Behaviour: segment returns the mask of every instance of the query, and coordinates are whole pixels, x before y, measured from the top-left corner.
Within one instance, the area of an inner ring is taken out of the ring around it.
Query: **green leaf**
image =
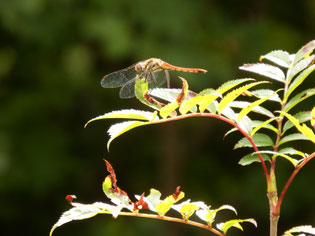
[[[268,135],[260,133],[256,133],[253,137],[253,141],[257,147],[261,147],[272,146],[274,145],[273,141]],[[245,137],[244,136],[234,147],[234,149],[245,147],[252,147],[252,145],[249,140]]]
[[[269,96],[272,95],[274,96],[269,97],[268,100],[281,103],[282,102],[278,94],[274,91],[270,89],[258,89],[260,90],[251,91],[251,94],[259,98],[264,98]]]
[[[96,121],[96,120],[107,119],[113,119],[117,118],[124,119],[134,119],[150,121],[159,119],[157,115],[156,117],[156,113],[138,110],[130,109],[124,109],[126,110],[112,111],[114,112],[105,113],[105,114],[94,118],[88,121],[85,125],[85,127],[90,123]]]
[[[257,154],[257,153],[253,152],[255,153],[251,153],[246,155],[242,158],[241,157],[240,161],[237,163],[243,166],[249,165],[255,162],[260,162],[260,160]],[[270,161],[270,157],[269,156],[265,154],[261,154],[262,157],[264,161]]]
[[[283,111],[286,112],[287,112],[293,108],[295,106],[304,100],[314,95],[315,95],[315,90],[313,87],[312,89],[308,89],[301,92],[295,96],[290,100],[288,102],[285,106]]]
[[[217,89],[217,93],[218,92],[221,94],[223,94],[233,88],[241,84],[242,83],[249,81],[253,81],[255,79],[249,78],[243,78],[245,79],[241,79],[231,80],[224,83]]]
[[[228,104],[234,100],[243,93],[249,89],[253,87],[266,82],[262,81],[263,82],[256,82],[246,85],[234,90],[223,97],[218,106],[218,112],[221,113],[221,112]]]
[[[224,235],[231,227],[233,227],[237,228],[243,231],[243,229],[240,223],[247,222],[251,223],[255,225],[256,228],[257,226],[257,222],[253,219],[235,219],[226,222],[217,224],[217,228],[222,231],[223,231]]]
[[[114,214],[116,218],[121,209],[120,207],[116,207],[108,204],[97,202],[96,203],[90,204],[85,204],[73,203],[74,207],[67,211],[62,214],[62,215],[57,222],[52,228],[50,232],[50,236],[51,236],[56,228],[61,226],[62,225],[75,220],[81,220],[90,218],[100,213],[114,213]]]
[[[279,90],[275,92],[274,93],[274,94],[272,94],[264,98],[262,98],[256,101],[251,103],[251,104],[246,107],[242,109],[237,118],[237,122],[238,122],[246,115],[252,110],[253,110],[253,108],[261,104],[267,100],[275,94],[279,91]]]
[[[109,151],[109,147],[112,141],[119,136],[124,133],[134,128],[151,123],[149,122],[131,121],[125,121],[127,122],[123,122],[112,125],[107,131],[110,136],[110,138],[108,142],[107,143],[107,148]]]
[[[314,60],[315,56],[313,55],[309,57],[308,57],[304,59],[303,59],[296,64],[290,71],[289,69],[288,82],[290,83],[293,77],[295,76],[309,66],[310,66],[311,62]]]
[[[271,125],[270,122],[274,121],[274,120],[278,119],[278,117],[274,117],[274,118],[269,119],[263,122],[264,121],[259,121],[257,120],[253,121],[254,127],[255,127],[250,134],[252,136],[261,129],[264,128],[271,130],[277,134],[278,133],[278,129]]]
[[[303,158],[305,157],[305,154],[302,152],[295,149],[291,147],[287,147],[282,149],[281,149],[277,152],[284,154],[297,155]]]
[[[300,112],[294,115],[293,116],[301,123],[303,123],[310,120],[311,118],[311,112],[307,111],[302,111],[304,112]],[[294,127],[294,125],[289,119],[284,125],[282,131],[282,135],[288,130],[293,127]]]
[[[296,64],[298,62],[303,58],[305,58],[311,54],[315,48],[315,40],[313,40],[311,41],[302,47],[296,54],[293,61],[293,64]]]
[[[260,114],[264,115],[268,117],[274,117],[273,113],[266,109],[260,106],[257,106],[253,108],[252,111],[257,113]],[[251,104],[250,102],[242,101],[231,101],[233,102],[229,103],[229,106],[232,107],[244,109],[245,108]]]
[[[302,82],[306,79],[309,74],[315,70],[315,65],[312,65],[306,69],[298,75],[290,85],[287,92],[284,97],[283,100],[283,101],[287,101],[288,98],[291,94],[298,86],[302,84]]]
[[[238,123],[239,127],[244,130],[247,134],[250,134],[253,128],[253,124],[251,119],[247,116],[244,116]]]
[[[292,133],[294,134],[290,134],[286,136],[282,137],[278,144],[278,146],[279,146],[285,143],[293,141],[302,140],[308,140],[308,138],[304,135],[300,133]]]
[[[179,103],[178,105],[177,101],[176,101],[169,103],[160,110],[160,116],[164,119],[165,119],[169,116],[171,115],[172,116],[176,115],[176,111],[175,110],[179,107]]]
[[[287,113],[283,112],[280,111],[279,113],[287,117],[296,127],[299,131],[300,132],[304,135],[311,141],[314,143],[315,143],[315,135],[313,131],[308,127],[304,124],[301,125],[298,119],[297,119],[291,115]]]
[[[315,235],[315,228],[310,225],[303,225],[305,226],[300,226],[294,227],[289,230],[285,231],[284,235],[282,236],[293,236],[293,233],[302,233],[304,234],[299,234],[300,236],[305,235],[304,233],[312,235]]]
[[[261,60],[266,59],[278,65],[283,67],[288,68],[291,63],[290,56],[288,52],[280,50],[275,50],[265,55],[260,57],[259,61],[263,61]]]
[[[237,120],[236,119],[236,115],[234,111],[228,106],[224,108],[221,112],[222,115],[233,121]]]
[[[285,82],[285,75],[282,70],[277,67],[268,64],[258,63],[256,64],[245,64],[238,69],[240,69],[262,75],[269,78],[282,82]]]
[[[299,162],[299,161],[285,154],[277,152],[271,151],[260,151],[259,153],[267,154],[271,154],[273,155],[272,159],[273,159],[278,156],[280,156],[286,159],[291,162],[291,163],[295,168]]]

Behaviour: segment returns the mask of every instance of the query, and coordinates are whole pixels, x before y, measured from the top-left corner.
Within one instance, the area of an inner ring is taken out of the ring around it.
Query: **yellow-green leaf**
[[[237,228],[243,231],[243,229],[240,223],[247,222],[251,223],[255,225],[256,228],[257,226],[257,224],[255,220],[251,218],[249,219],[236,219],[228,221],[223,223],[217,224],[217,228],[222,231],[223,231],[224,235],[231,227],[233,227]]]
[[[169,115],[173,115],[172,116],[176,114],[176,111],[175,111],[179,106],[178,102],[176,101],[169,103],[162,108],[161,108],[160,112],[160,116],[164,119],[168,117]]]

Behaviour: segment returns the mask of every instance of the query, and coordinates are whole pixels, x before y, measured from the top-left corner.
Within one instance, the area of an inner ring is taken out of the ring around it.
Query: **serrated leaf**
[[[296,95],[290,100],[288,102],[285,106],[283,111],[286,112],[287,112],[293,108],[295,106],[304,100],[314,95],[315,95],[315,90],[313,87],[312,89],[308,89],[303,91]]]
[[[302,152],[295,149],[291,147],[285,147],[287,148],[280,149],[278,152],[280,153],[293,155],[297,155],[302,157],[303,158],[305,157],[305,153]]]
[[[312,53],[315,48],[315,40],[313,40],[311,41],[302,47],[296,54],[293,61],[293,64],[296,64],[298,62],[303,58],[307,57]]]
[[[224,83],[217,89],[217,92],[221,93],[219,94],[224,94],[224,93],[241,84],[245,82],[252,81],[254,81],[254,79],[250,78],[245,78],[241,79],[231,80]]]
[[[311,118],[311,112],[307,111],[302,111],[304,112],[300,112],[294,115],[293,116],[301,123],[303,123],[310,120]],[[294,127],[294,125],[289,119],[284,125],[282,131],[282,135],[288,130],[293,127]]]
[[[286,159],[295,167],[296,167],[299,162],[299,161],[285,154],[277,152],[271,151],[261,151],[258,153],[268,154],[272,154],[273,156],[273,158],[272,159],[278,156],[280,156]]]
[[[300,132],[304,135],[311,141],[314,143],[315,143],[315,135],[313,131],[308,127],[304,124],[301,125],[298,119],[297,119],[291,115],[287,113],[283,112],[280,111],[279,113],[287,117],[296,127],[299,131]]]
[[[177,188],[176,193],[168,196],[162,201],[158,204],[157,204],[155,208],[158,213],[160,216],[164,216],[171,208],[173,204],[174,204],[183,198],[184,198],[185,194],[183,193],[185,192],[179,191],[179,188]]]
[[[259,106],[257,106],[253,108],[252,111],[257,113],[260,114],[264,115],[268,117],[274,117],[273,113],[263,107]],[[239,108],[243,109],[251,104],[250,102],[242,101],[233,101],[229,103],[229,106],[232,107]]]
[[[276,91],[272,94],[264,98],[262,98],[258,100],[251,103],[246,107],[242,109],[237,118],[237,122],[238,122],[246,115],[252,110],[253,110],[253,108],[258,106],[269,99],[271,97],[279,91],[278,89],[277,91]]]
[[[169,103],[162,108],[161,108],[160,112],[160,116],[164,119],[165,119],[173,113],[174,115],[174,111],[179,107],[179,104],[175,101],[170,103]]]
[[[278,146],[279,146],[285,143],[293,141],[302,140],[309,140],[306,136],[301,133],[292,133],[294,134],[290,134],[286,136],[282,137],[278,144]]]
[[[268,64],[259,63],[255,64],[245,64],[242,66],[238,68],[244,70],[251,72],[262,75],[271,79],[273,79],[281,82],[285,82],[285,75],[282,70],[275,66],[270,65]]]
[[[134,119],[150,121],[159,119],[156,115],[155,113],[151,112],[144,111],[131,109],[124,109],[126,110],[112,111],[114,112],[105,113],[104,115],[98,116],[88,121],[85,125],[85,127],[90,123],[97,120],[106,119]]]
[[[280,50],[275,50],[265,55],[260,57],[259,61],[263,61],[261,60],[266,59],[280,66],[288,68],[291,63],[290,56],[288,52]]]
[[[107,131],[110,136],[110,138],[107,143],[107,148],[109,151],[109,147],[112,141],[119,136],[124,133],[134,128],[148,124],[149,122],[131,121],[127,121],[125,122],[117,123],[111,126]]]
[[[223,97],[218,106],[218,112],[221,113],[221,112],[229,103],[233,101],[239,96],[247,90],[253,87],[266,82],[262,81],[263,82],[256,82],[246,85],[234,90]]]
[[[293,233],[305,233],[313,235],[315,235],[315,228],[310,225],[303,225],[305,226],[300,226],[294,227],[289,230],[285,231],[285,232],[283,236],[293,236]],[[301,236],[306,234],[300,234]]]
[[[222,231],[223,231],[224,235],[231,227],[233,227],[237,228],[243,231],[243,229],[240,223],[247,222],[251,223],[255,225],[255,227],[257,227],[257,223],[254,219],[250,218],[251,219],[236,219],[228,221],[223,223],[217,224],[217,228]]]
[[[313,55],[311,56],[306,58],[301,60],[302,61],[300,61],[295,65],[294,66],[291,70],[289,70],[288,80],[289,84],[294,76],[295,76],[310,65],[313,60],[314,60],[315,56]]]
[[[288,98],[291,94],[298,86],[302,84],[305,79],[306,79],[309,74],[315,70],[315,65],[312,65],[306,69],[297,76],[290,85],[287,92],[284,96],[283,101],[287,101]]]
[[[237,120],[236,119],[236,115],[234,111],[228,106],[226,107],[221,111],[221,115],[222,115],[233,121]]]
[[[241,157],[240,161],[237,163],[243,166],[249,165],[255,162],[261,162],[257,154],[257,153],[253,152],[255,153],[251,153],[246,155],[242,158]],[[270,161],[270,157],[269,156],[265,154],[261,154],[262,157],[264,161]]]
[[[216,213],[222,210],[230,210],[234,212],[237,216],[237,212],[234,207],[233,207],[229,205],[222,205],[222,206],[216,209],[210,209],[210,207],[204,207],[199,210],[196,211],[196,215],[202,220],[206,222],[211,228],[211,226],[215,219],[216,215]]]
[[[250,134],[253,128],[253,124],[251,119],[247,116],[244,116],[238,123],[239,127],[244,130],[247,134]]]
[[[255,96],[259,98],[264,98],[269,96],[273,94],[273,96],[269,97],[268,100],[281,103],[282,102],[278,94],[274,91],[270,89],[258,89],[260,90],[251,91],[250,93]]]
[[[273,141],[268,135],[261,133],[257,133],[252,137],[253,141],[257,147],[261,147],[272,146],[274,145]],[[252,145],[249,140],[245,137],[244,136],[234,147],[234,149],[245,147],[252,147]]]
[[[175,204],[171,207],[175,210],[179,212],[184,220],[188,220],[198,209],[207,207],[206,204],[200,201],[198,202],[190,202],[190,200],[188,200],[184,202],[179,204]]]
[[[97,202],[96,203],[90,204],[82,204],[76,203],[74,207],[67,211],[63,213],[57,222],[52,228],[50,232],[50,236],[51,236],[56,228],[61,226],[62,225],[75,220],[81,220],[90,218],[100,213],[104,213],[105,212],[110,213],[115,212],[115,211],[119,213],[121,209],[121,208],[113,206],[108,204]],[[118,214],[116,212],[116,218]]]
[[[277,134],[278,133],[278,129],[271,125],[270,123],[278,118],[279,117],[275,117],[270,119],[269,119],[263,122],[261,121],[253,121],[254,127],[255,127],[250,134],[252,136],[261,129],[264,128],[271,130]]]

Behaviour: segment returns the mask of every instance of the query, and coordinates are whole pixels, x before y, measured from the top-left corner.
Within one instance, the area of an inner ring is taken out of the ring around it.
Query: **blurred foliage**
[[[77,0],[5,0],[0,2],[0,141],[1,221],[3,225],[1,232],[12,235],[45,235],[58,217],[68,206],[63,197],[67,194],[77,194],[82,201],[104,200],[100,185],[106,173],[102,158],[108,158],[119,172],[120,187],[135,193],[153,187],[170,192],[180,184],[189,198],[200,199],[218,204],[227,203],[239,208],[239,214],[254,217],[260,226],[254,235],[264,235],[268,219],[267,199],[264,195],[263,175],[259,165],[244,168],[237,165],[239,152],[233,153],[229,138],[223,141],[216,137],[228,128],[217,121],[198,119],[136,130],[126,135],[113,145],[109,155],[106,151],[105,145],[106,139],[105,129],[110,123],[98,123],[83,130],[83,125],[88,119],[104,112],[136,104],[134,100],[119,100],[117,89],[101,89],[99,82],[103,75],[150,57],[157,57],[179,66],[201,67],[208,70],[207,76],[183,75],[190,81],[191,89],[198,91],[205,87],[216,87],[222,82],[239,76],[238,66],[246,62],[256,61],[258,56],[275,49],[282,49],[293,53],[304,44],[314,38],[315,20],[314,16],[315,4],[314,0],[286,1],[244,1],[188,0],[181,1]],[[206,235],[207,232],[165,223],[123,218],[115,222],[109,217],[100,217],[99,221],[72,224],[54,233],[58,235],[145,235],[149,232],[153,235]],[[313,200],[315,193],[309,182],[315,169],[311,164],[296,179],[297,184],[292,185],[284,202],[280,224],[280,231],[301,224],[314,224],[315,220]],[[212,171],[221,171],[222,180],[214,180]],[[137,149],[137,142],[147,143],[145,151]],[[209,147],[208,139],[215,139],[217,145]],[[198,156],[190,156],[189,149],[194,149]],[[216,192],[206,192],[209,183]],[[190,131],[191,137],[183,136],[183,130]],[[173,78],[172,86],[177,86],[179,81]],[[223,191],[223,186],[229,186],[230,192]],[[246,190],[239,184],[246,181]],[[195,179],[203,180],[196,185]],[[171,77],[175,78],[177,73],[172,73]],[[184,173],[178,169],[188,169]]]

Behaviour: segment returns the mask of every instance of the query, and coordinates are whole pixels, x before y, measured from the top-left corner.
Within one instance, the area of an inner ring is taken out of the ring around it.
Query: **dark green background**
[[[147,193],[152,186],[166,194],[172,193],[179,184],[186,193],[186,198],[195,201],[202,200],[215,207],[225,204],[230,204],[237,208],[240,218],[254,217],[258,222],[258,229],[246,224],[244,235],[268,235],[268,205],[265,193],[266,185],[261,167],[258,163],[245,168],[236,164],[246,150],[232,152],[234,144],[240,136],[235,134],[222,139],[229,126],[213,119],[194,119],[135,129],[112,142],[111,153],[106,152],[107,130],[114,121],[102,121],[94,123],[84,129],[83,125],[89,119],[109,111],[127,108],[148,109],[134,99],[122,100],[118,98],[118,89],[102,89],[99,82],[103,75],[151,57],[157,57],[178,66],[199,67],[209,70],[206,75],[195,75],[171,72],[172,86],[179,86],[177,75],[186,77],[192,90],[197,91],[207,87],[216,88],[225,81],[248,75],[236,69],[245,62],[257,62],[259,56],[275,49],[282,49],[293,53],[315,36],[315,0],[284,1],[268,1],[162,0],[158,1],[122,0],[5,0],[0,2],[0,175],[1,200],[0,211],[2,235],[48,235],[50,229],[60,216],[69,206],[63,197],[68,194],[76,194],[81,202],[107,201],[102,193],[101,184],[107,173],[102,158],[109,160],[116,170],[120,187],[127,191],[129,195]],[[121,217],[114,221],[110,216],[101,215],[89,220],[67,224],[55,231],[55,236],[68,235],[208,235],[208,232],[188,226],[151,220]],[[280,221],[280,232],[293,226],[304,224],[315,224],[314,188],[313,183],[315,167],[312,161],[297,177],[284,201]],[[278,179],[280,188],[292,170],[288,162],[280,160],[278,165],[282,174]],[[309,110],[314,101],[311,97],[305,105]],[[314,86],[314,74],[308,81],[308,86]],[[307,146],[305,150],[314,150],[314,146]],[[242,235],[235,230],[231,235]],[[225,219],[234,216],[228,212]]]

